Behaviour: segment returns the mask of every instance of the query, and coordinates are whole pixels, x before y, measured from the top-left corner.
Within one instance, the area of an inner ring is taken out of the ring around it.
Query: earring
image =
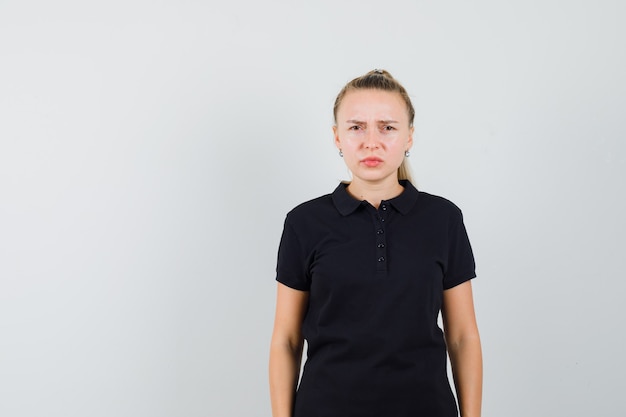
[[[339,151],[339,156],[342,157],[343,157],[343,153],[341,149]]]
[[[410,154],[409,150],[406,150],[405,153],[405,157],[409,157],[410,155]]]

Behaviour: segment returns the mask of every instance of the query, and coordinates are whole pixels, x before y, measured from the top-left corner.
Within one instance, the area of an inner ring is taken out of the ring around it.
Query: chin
[[[380,172],[376,173],[372,172],[369,172],[365,173],[353,173],[353,178],[357,178],[362,181],[373,182],[378,182],[383,181],[389,178],[394,173],[382,173]]]

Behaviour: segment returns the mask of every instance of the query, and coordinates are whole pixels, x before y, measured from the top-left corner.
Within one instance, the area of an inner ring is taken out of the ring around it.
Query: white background
[[[463,209],[478,264],[475,297],[485,359],[484,416],[606,416],[622,414],[625,384],[624,335],[626,124],[626,6],[622,0],[542,1],[190,1],[0,1],[0,416],[216,416],[270,416],[266,366],[274,309],[276,251],[285,213],[298,203],[331,191],[347,174],[331,141],[332,103],[339,89],[349,80],[374,68],[386,68],[408,88],[417,110],[416,143],[410,158],[419,189],[448,197]]]

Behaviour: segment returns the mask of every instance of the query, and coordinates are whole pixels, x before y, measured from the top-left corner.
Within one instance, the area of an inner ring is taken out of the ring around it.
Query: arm
[[[294,400],[300,369],[303,348],[302,323],[308,302],[308,292],[299,291],[278,283],[275,320],[270,349],[269,377],[270,381],[270,393],[273,417],[292,417]]]
[[[461,417],[479,417],[481,413],[482,387],[482,360],[481,345],[475,316],[472,293],[471,282],[467,281],[459,285],[444,291],[442,314],[445,338],[450,358],[460,411]]]

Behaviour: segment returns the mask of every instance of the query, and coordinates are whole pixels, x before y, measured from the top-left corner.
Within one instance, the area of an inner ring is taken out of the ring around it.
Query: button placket
[[[387,264],[386,235],[384,225],[386,219],[387,209],[387,205],[384,201],[375,213],[376,231],[376,256],[377,270],[382,271],[387,270]]]

